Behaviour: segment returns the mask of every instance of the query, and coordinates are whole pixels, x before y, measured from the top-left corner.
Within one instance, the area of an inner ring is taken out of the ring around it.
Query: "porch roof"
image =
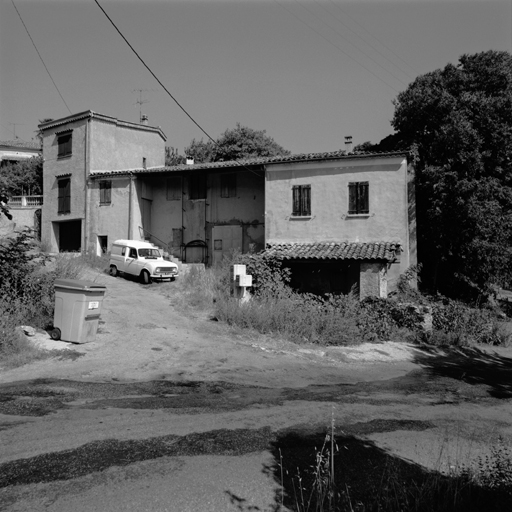
[[[265,253],[279,256],[286,260],[304,260],[308,259],[327,260],[345,260],[349,259],[366,260],[382,260],[390,262],[394,261],[399,255],[402,250],[400,242],[346,242],[337,242],[289,243],[267,245]]]

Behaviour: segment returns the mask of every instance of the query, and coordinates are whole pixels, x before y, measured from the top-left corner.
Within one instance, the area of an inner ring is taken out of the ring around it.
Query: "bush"
[[[17,350],[23,350],[16,327],[22,325],[29,325],[36,328],[46,328],[53,322],[54,304],[54,283],[57,278],[75,279],[81,277],[85,267],[85,263],[81,257],[71,257],[67,255],[60,255],[55,258],[51,258],[40,253],[37,249],[37,244],[29,229],[0,240],[0,354],[4,355]]]

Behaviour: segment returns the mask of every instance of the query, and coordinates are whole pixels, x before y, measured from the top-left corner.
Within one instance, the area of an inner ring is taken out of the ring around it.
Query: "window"
[[[369,182],[350,182],[349,185],[349,209],[348,214],[369,214]]]
[[[143,157],[142,160],[142,165],[143,169],[147,169],[147,162],[146,157]]]
[[[137,259],[137,252],[135,248],[130,248],[129,253],[129,258],[136,259]]]
[[[65,179],[60,179],[58,182],[58,213],[70,213],[70,178]]]
[[[228,174],[221,174],[221,197],[223,198],[236,197],[236,173],[230,173]]]
[[[171,177],[166,180],[166,197],[167,201],[180,200],[182,197],[182,178],[178,176],[176,177]]]
[[[64,133],[57,136],[58,144],[58,158],[64,157],[68,156],[72,154],[72,132],[70,131],[65,133]]]
[[[106,254],[108,249],[108,237],[106,236],[102,236],[98,235],[99,256],[103,255],[101,254]]]
[[[111,204],[111,190],[112,182],[110,181],[100,181],[99,186],[100,184],[100,205],[107,205]]]
[[[201,173],[191,174],[189,177],[189,195],[190,199],[206,199],[206,175]]]
[[[297,186],[293,186],[292,193],[293,191],[293,205],[292,216],[311,216],[311,185],[299,185]]]

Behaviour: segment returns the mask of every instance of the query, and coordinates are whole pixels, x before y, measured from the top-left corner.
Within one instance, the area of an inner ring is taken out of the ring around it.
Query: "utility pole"
[[[150,91],[147,89],[135,89],[131,92],[138,92],[139,94],[139,98],[137,99],[135,104],[139,104],[139,121],[142,125],[142,105],[150,101],[148,100],[143,100],[142,95],[143,91],[144,92]]]

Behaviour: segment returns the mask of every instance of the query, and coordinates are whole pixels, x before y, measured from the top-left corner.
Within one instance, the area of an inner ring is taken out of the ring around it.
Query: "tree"
[[[179,165],[185,163],[185,159],[186,158],[181,155],[179,155],[177,148],[166,146],[165,149],[165,164],[166,166],[170,166]]]
[[[290,151],[286,150],[281,146],[275,142],[273,138],[267,135],[265,130],[256,130],[243,126],[239,122],[234,129],[228,129],[219,137],[215,143],[211,141],[204,142],[193,139],[190,145],[185,150],[186,157],[193,158],[197,162],[229,161],[248,158],[284,155],[289,155]]]
[[[456,66],[452,64],[419,77],[396,97],[392,124],[397,133],[392,136],[395,149],[409,147],[414,154],[416,175],[418,241],[418,252],[423,265],[423,281],[433,289],[452,294],[488,294],[492,284],[512,285],[512,57],[508,52],[488,51],[472,55],[463,55]]]
[[[9,163],[0,167],[0,188],[4,188],[9,195],[26,195],[24,194],[38,195],[42,194],[43,170],[43,158],[40,156],[39,156],[13,163]]]

